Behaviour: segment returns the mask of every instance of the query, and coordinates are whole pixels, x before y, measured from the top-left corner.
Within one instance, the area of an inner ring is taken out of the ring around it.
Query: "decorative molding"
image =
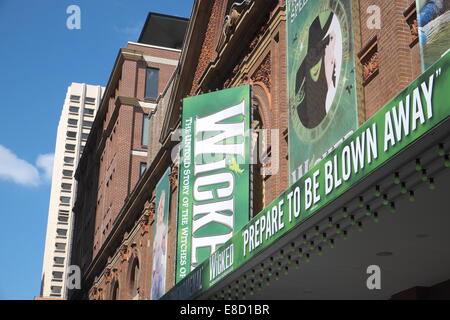
[[[179,172],[178,165],[174,165],[172,168],[171,172],[169,175],[169,179],[172,191],[178,187],[178,174]]]
[[[418,20],[417,15],[416,2],[414,1],[405,11],[403,14],[408,25],[410,30],[411,36],[411,41],[409,45],[411,49],[415,45],[419,42],[419,35]]]
[[[103,289],[101,288],[93,287],[91,291],[90,298],[90,300],[104,300],[103,297]]]
[[[268,54],[252,76],[251,78],[253,82],[262,82],[266,86],[269,91],[271,91],[271,53],[269,52]]]
[[[106,268],[104,272],[105,279],[105,283],[108,284],[112,282],[114,278],[114,275],[111,268]]]
[[[230,9],[228,13],[225,17],[225,21],[224,21],[221,35],[216,50],[218,52],[220,52],[224,46],[229,40],[242,16],[244,10],[251,4],[252,0],[245,0],[241,2],[236,2],[232,4]]]
[[[152,201],[147,201],[144,207],[143,213],[140,219],[139,218],[140,230],[142,236],[149,232],[149,227],[154,223],[155,215],[155,204],[154,200]]]
[[[379,57],[377,37],[375,35],[369,42],[358,54],[358,57],[363,67],[363,86],[365,86],[371,82],[379,73]]]
[[[128,245],[125,244],[124,243],[120,249],[121,261],[124,262],[128,262],[132,255],[132,253]]]

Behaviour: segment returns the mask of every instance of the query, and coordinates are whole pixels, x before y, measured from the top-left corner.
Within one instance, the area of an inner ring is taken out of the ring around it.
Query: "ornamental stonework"
[[[271,90],[271,54],[269,53],[255,72],[252,76],[251,78],[253,82],[262,82],[266,86],[269,91]]]

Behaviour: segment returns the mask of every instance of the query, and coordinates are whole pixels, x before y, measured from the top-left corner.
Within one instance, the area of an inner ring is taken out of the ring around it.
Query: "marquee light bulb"
[[[359,206],[360,208],[364,208],[365,205],[364,200],[364,199],[361,195],[359,198]]]
[[[363,231],[363,226],[361,221],[359,221],[358,224],[358,231],[361,232]]]
[[[425,170],[426,169],[422,170],[421,180],[424,182],[428,181],[427,171]]]
[[[450,159],[449,155],[446,155],[445,158],[445,162],[444,164],[446,168],[450,168]]]
[[[333,250],[335,248],[335,244],[334,239],[329,239],[330,246]]]
[[[375,223],[378,223],[379,221],[379,217],[377,212],[374,212],[373,217]]]
[[[347,240],[348,238],[348,232],[345,230],[344,229],[343,236],[344,240]]]
[[[322,247],[319,246],[318,249],[318,255],[321,256],[323,255]]]
[[[406,184],[404,183],[402,183],[401,190],[401,194],[405,195],[406,193],[407,195],[408,189],[407,191]]]
[[[399,185],[401,183],[400,176],[398,172],[396,172],[395,175],[394,180],[394,184]]]
[[[381,197],[381,190],[379,185],[378,184],[375,188],[375,192],[374,194],[376,198],[377,196],[377,198]]]
[[[315,230],[315,236],[319,236],[320,229],[319,226],[316,226],[315,228],[316,232]]]
[[[389,202],[388,197],[385,193],[383,196],[383,203],[385,206],[389,205]]]
[[[304,238],[303,242],[306,246],[307,242],[307,238],[306,234],[304,235],[303,236],[303,240]]]
[[[446,154],[445,150],[444,149],[444,144],[439,144],[438,153],[438,154],[440,157],[444,157]]]
[[[430,190],[434,190],[436,189],[436,185],[434,181],[434,178],[430,178],[429,183],[430,181],[429,188]]]
[[[421,160],[420,159],[416,159],[416,171],[420,172],[421,170],[422,172],[423,168],[421,164]]]
[[[342,216],[343,218],[347,218],[348,216],[348,212],[346,207],[343,208]]]
[[[390,209],[391,213],[395,213],[396,211],[396,207],[394,202],[391,202],[390,207]]]

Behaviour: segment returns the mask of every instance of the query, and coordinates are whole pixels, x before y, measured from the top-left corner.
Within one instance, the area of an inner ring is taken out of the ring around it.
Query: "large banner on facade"
[[[439,59],[450,47],[450,0],[416,0],[417,13],[419,29],[419,38],[421,49],[423,70],[427,69]]]
[[[178,234],[176,279],[177,283],[232,237],[234,233],[242,228],[249,221],[250,183],[250,118],[251,88],[247,85],[185,99],[183,103],[182,124],[182,145],[180,157],[179,180]]]
[[[450,91],[450,52],[449,52],[359,128],[347,139],[328,155],[316,166],[290,187],[239,231],[225,244],[166,295],[163,299],[192,299],[204,292],[248,262],[284,236],[298,227],[309,218],[355,186],[404,150],[413,145],[421,138],[450,117]],[[309,251],[306,244],[304,250]]]
[[[153,248],[153,257],[151,291],[151,300],[157,300],[165,294],[165,290],[167,263],[167,252],[168,228],[170,209],[170,182],[169,177],[171,170],[169,167],[159,182],[156,187],[155,210],[156,215],[155,220]]]
[[[289,150],[290,180],[292,184],[299,179],[325,156],[335,145],[339,141],[350,134],[357,128],[358,122],[356,96],[355,73],[351,1],[345,0],[287,0],[287,7],[288,93],[289,97]]]

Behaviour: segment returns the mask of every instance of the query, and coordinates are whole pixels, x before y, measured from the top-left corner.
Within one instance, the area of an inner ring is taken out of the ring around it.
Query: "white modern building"
[[[72,226],[73,221],[72,210],[75,200],[77,186],[74,176],[79,160],[82,154],[105,88],[97,86],[76,83],[72,83],[67,92],[58,128],[56,142],[51,192],[50,198],[45,250],[44,256],[40,296],[44,298],[66,298],[67,289],[66,287],[67,273],[70,261]]]

